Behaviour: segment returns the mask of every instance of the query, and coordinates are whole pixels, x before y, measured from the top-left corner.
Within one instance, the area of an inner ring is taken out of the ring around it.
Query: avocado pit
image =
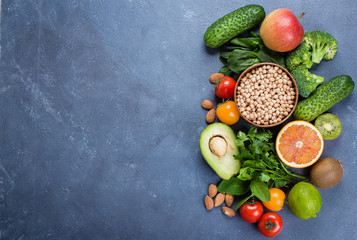
[[[219,157],[221,157],[225,155],[227,151],[228,145],[228,144],[224,137],[220,136],[213,136],[209,141],[209,147],[211,152],[215,155]]]

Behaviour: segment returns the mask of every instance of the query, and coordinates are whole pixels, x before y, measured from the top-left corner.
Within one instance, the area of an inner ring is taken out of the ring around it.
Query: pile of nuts
[[[238,108],[242,116],[246,119],[258,125],[268,125],[277,124],[281,122],[290,114],[293,109],[296,96],[294,85],[292,80],[283,69],[277,66],[268,64],[265,64],[254,69],[242,76],[238,88],[237,86],[236,99]]]
[[[207,210],[212,210],[213,208],[222,205],[224,201],[227,205],[222,207],[222,211],[226,216],[230,217],[234,217],[237,213],[231,208],[230,208],[233,204],[234,200],[234,196],[230,194],[220,193],[218,193],[217,188],[217,186],[213,184],[212,183],[209,187],[208,191],[208,195],[206,195],[204,202]],[[215,198],[214,200],[213,202],[213,198]]]
[[[205,109],[209,111],[207,112],[206,117],[206,122],[209,123],[213,123],[215,121],[216,117],[216,112],[214,108],[214,106],[212,102],[208,100],[204,100],[201,102],[201,106]]]

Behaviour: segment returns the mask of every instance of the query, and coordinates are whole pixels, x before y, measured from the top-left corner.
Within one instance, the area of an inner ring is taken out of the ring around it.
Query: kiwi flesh
[[[322,135],[325,140],[331,140],[335,139],[341,134],[342,130],[342,125],[340,119],[335,115],[330,113],[326,113],[321,115],[315,120],[315,124],[316,128],[320,131]]]
[[[328,188],[332,187],[336,185],[342,180],[343,174],[343,167],[341,162],[333,158],[325,158],[318,161],[318,162],[313,165],[310,171],[310,177],[311,183],[315,185],[316,187],[325,189]]]

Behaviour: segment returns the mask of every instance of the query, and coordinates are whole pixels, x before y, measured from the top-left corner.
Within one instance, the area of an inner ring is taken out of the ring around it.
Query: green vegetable
[[[309,70],[301,66],[299,66],[290,72],[294,79],[295,79],[298,89],[299,95],[300,95],[305,98],[306,98],[315,90],[317,86],[323,83],[324,79],[323,77],[310,73]]]
[[[218,186],[217,190],[219,191],[217,192],[228,193],[229,193],[233,195],[242,195],[246,193],[249,189],[249,182],[247,181],[243,181],[237,178],[233,177],[228,180],[222,180],[222,181]]]
[[[251,127],[247,134],[242,131],[238,131],[236,143],[240,153],[234,156],[234,157],[241,162],[241,168],[237,177],[233,177],[228,180],[224,180],[218,185],[218,190],[227,193],[244,197],[237,205],[236,208],[237,210],[243,202],[243,200],[247,201],[250,197],[255,196],[263,201],[269,201],[270,197],[270,193],[268,189],[272,187],[280,188],[291,183],[296,183],[302,180],[306,180],[306,177],[293,173],[287,166],[280,161],[275,151],[274,143],[272,140],[272,134],[269,130],[261,129],[251,126]]]
[[[333,78],[319,86],[308,98],[299,102],[294,110],[293,117],[300,120],[311,121],[329,109],[337,103],[346,98],[353,90],[355,85],[351,77],[347,75],[342,75]]]
[[[219,19],[210,26],[207,29],[204,35],[204,41],[206,45],[212,48],[215,48],[220,46],[242,33],[247,31],[252,28],[258,25],[265,17],[265,12],[262,6],[258,5],[248,5],[231,12]]]
[[[309,47],[307,44],[303,43],[302,43],[294,50],[289,52],[286,58],[286,65],[288,70],[291,71],[295,69],[296,67],[301,66],[306,68],[309,69],[312,67],[313,63],[311,60],[311,52],[309,51]]]
[[[228,43],[221,47],[220,56],[220,60],[224,65],[219,72],[224,74],[224,75],[233,77],[238,76],[247,68],[258,63],[265,62],[272,62],[280,65],[284,67],[285,65],[285,61],[283,53],[279,53],[271,50],[265,47],[261,38],[255,33],[251,32],[249,37],[240,38],[238,37],[231,40]]]
[[[251,181],[250,185],[250,189],[253,195],[257,197],[259,199],[264,202],[266,202],[270,201],[271,197],[268,186],[262,181],[259,179],[255,179]]]
[[[285,60],[283,54],[279,52],[274,51],[270,49],[263,45],[261,45],[258,53],[258,57],[261,63],[262,62],[270,62],[278,64],[284,67],[285,67]]]
[[[228,56],[227,61],[227,65],[231,71],[232,71],[236,73],[242,72],[249,67],[260,62],[258,58],[258,53],[257,53],[253,51],[246,50],[234,49]]]
[[[337,49],[337,41],[329,34],[325,32],[319,31],[313,31],[305,33],[303,43],[299,45],[299,47],[289,52],[286,58],[286,64],[288,69],[291,73],[297,83],[300,95],[305,98],[309,96],[311,92],[315,90],[317,86],[323,82],[324,78],[310,73],[308,70],[312,67],[313,63],[320,63],[322,59],[328,60],[333,59],[336,53]]]
[[[247,201],[251,198],[254,197],[254,194],[249,194],[251,195],[246,196],[239,201],[238,202],[235,207],[235,209],[237,212],[239,208]]]
[[[337,51],[337,47],[338,43],[331,35],[325,32],[316,30],[318,31],[314,31],[305,33],[303,40],[307,45],[312,53],[312,62],[316,63],[320,63],[322,59],[329,60],[333,59]]]

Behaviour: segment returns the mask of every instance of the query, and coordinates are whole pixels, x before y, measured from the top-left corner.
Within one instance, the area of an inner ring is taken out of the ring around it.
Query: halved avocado
[[[201,152],[204,158],[207,162],[212,168],[221,178],[226,180],[230,179],[233,175],[237,174],[240,168],[240,162],[234,158],[234,155],[238,154],[239,151],[236,145],[236,136],[234,132],[228,125],[221,123],[213,123],[208,126],[202,131],[200,139],[200,146]]]

